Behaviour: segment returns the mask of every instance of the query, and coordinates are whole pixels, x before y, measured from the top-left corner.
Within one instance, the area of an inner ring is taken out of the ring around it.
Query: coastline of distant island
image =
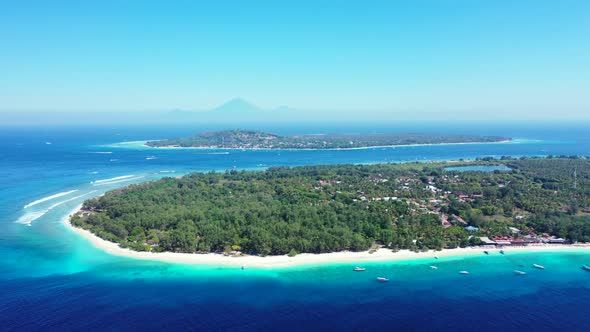
[[[222,130],[224,131],[206,132],[186,138],[147,141],[143,144],[148,147],[159,148],[194,149],[258,150],[346,150],[380,148],[387,148],[407,146],[498,143],[512,142],[512,138],[500,136],[450,135],[412,134],[331,134],[282,136],[260,131],[242,130]]]

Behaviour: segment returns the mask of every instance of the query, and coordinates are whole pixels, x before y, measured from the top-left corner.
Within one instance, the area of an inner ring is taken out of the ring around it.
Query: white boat
[[[541,265],[537,264],[536,264],[531,265],[535,268],[540,269],[545,269],[545,267]]]
[[[389,280],[388,278],[382,277],[378,277],[375,279],[379,282],[388,282]]]
[[[438,267],[433,265],[430,266],[431,269],[436,269],[434,270],[438,269]]]
[[[358,272],[365,271],[366,269],[367,268],[360,267],[356,267],[352,270]]]
[[[588,271],[590,272],[590,266],[586,265],[583,265],[582,268],[583,270]]]
[[[514,270],[514,273],[517,275],[526,275],[526,272],[518,270]]]
[[[459,275],[460,274],[468,275],[470,273],[467,271],[459,271]]]

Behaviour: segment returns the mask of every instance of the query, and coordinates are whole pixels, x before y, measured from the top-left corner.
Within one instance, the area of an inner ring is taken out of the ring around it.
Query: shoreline
[[[264,257],[247,255],[243,256],[227,256],[215,253],[200,254],[165,252],[159,253],[134,251],[127,248],[122,248],[116,243],[105,240],[84,229],[73,226],[70,222],[70,216],[77,213],[83,205],[79,205],[64,218],[64,225],[69,229],[89,242],[94,247],[110,255],[126,257],[134,259],[156,261],[169,263],[225,267],[243,267],[268,269],[343,263],[358,264],[378,262],[394,262],[425,259],[439,257],[447,257],[484,255],[483,249],[497,254],[500,249],[496,248],[492,249],[480,247],[473,247],[449,249],[444,249],[440,251],[415,252],[407,250],[401,250],[393,253],[390,249],[382,248],[371,254],[367,251],[359,252],[340,252],[317,254],[304,253],[291,257],[286,255],[278,256],[268,256]],[[545,244],[522,247],[507,247],[503,250],[510,252],[551,252],[569,250],[583,250],[590,253],[590,244],[570,245]]]
[[[232,148],[210,147],[192,147],[170,146],[159,146],[159,147],[147,145],[147,142],[154,141],[158,141],[156,140],[126,142],[114,143],[117,144],[141,144],[142,147],[153,149],[188,150],[192,149],[197,150],[210,150],[247,151],[338,151],[361,150],[385,148],[415,147],[422,146],[436,146],[459,145],[490,144],[504,144],[514,142],[514,139],[491,142],[466,142],[444,143],[428,143],[408,144],[392,145],[372,146],[348,148],[316,148],[318,149],[310,148]]]

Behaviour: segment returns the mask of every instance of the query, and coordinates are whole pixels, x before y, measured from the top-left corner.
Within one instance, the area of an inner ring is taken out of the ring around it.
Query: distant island
[[[405,145],[437,144],[486,143],[509,141],[511,138],[499,136],[449,135],[415,134],[330,134],[282,136],[260,131],[242,130],[223,130],[225,131],[206,132],[193,136],[185,138],[149,141],[145,144],[150,147],[187,148],[241,149],[347,149]]]
[[[348,251],[363,251],[380,248],[420,251],[483,245],[500,246],[590,242],[590,195],[587,189],[590,185],[590,159],[573,157],[505,159],[486,159],[470,162],[456,162],[288,167],[277,167],[262,171],[229,171],[222,173],[195,173],[179,178],[168,178],[113,190],[100,197],[87,200],[82,207],[70,220],[73,226],[87,230],[106,240],[136,251],[160,252],[248,254],[257,256]]]

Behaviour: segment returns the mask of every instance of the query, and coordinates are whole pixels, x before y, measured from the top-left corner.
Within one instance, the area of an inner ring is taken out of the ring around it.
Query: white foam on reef
[[[44,202],[57,198],[70,194],[74,192],[78,191],[77,188],[76,190],[72,190],[55,194],[50,196],[45,197],[27,204],[24,207],[25,209]]]
[[[108,151],[97,151],[95,152],[89,152],[87,153],[94,154],[111,154],[114,152]]]
[[[158,158],[154,156],[150,156],[145,158],[147,160],[153,160]]]
[[[212,152],[206,154],[213,155],[227,155],[230,153],[226,151],[227,152]]]
[[[58,206],[66,203],[83,197],[94,193],[98,191],[99,190],[92,190],[92,191],[79,195],[63,201],[56,203],[52,205],[48,208],[49,210],[54,208]]]
[[[159,171],[159,173],[174,173],[177,171],[173,170],[163,170]]]
[[[39,211],[28,212],[21,216],[16,222],[18,223],[25,224],[31,226],[32,222],[40,218],[47,213],[53,209],[61,205],[69,202],[97,192],[97,189],[89,192],[55,203],[47,208]]]
[[[113,184],[130,181],[136,180],[146,177],[144,176],[137,176],[139,177],[134,177],[128,178],[112,181],[100,183],[93,183],[94,186],[110,185]]]
[[[135,175],[131,174],[133,175],[127,175],[115,177],[107,179],[103,179],[90,182],[92,183],[90,184],[97,184],[110,182],[119,180],[124,179],[126,179],[134,177]]]
[[[30,226],[32,222],[33,221],[39,218],[44,215],[47,211],[48,210],[44,210],[40,211],[30,212],[26,213],[17,219],[16,223],[25,224]]]

